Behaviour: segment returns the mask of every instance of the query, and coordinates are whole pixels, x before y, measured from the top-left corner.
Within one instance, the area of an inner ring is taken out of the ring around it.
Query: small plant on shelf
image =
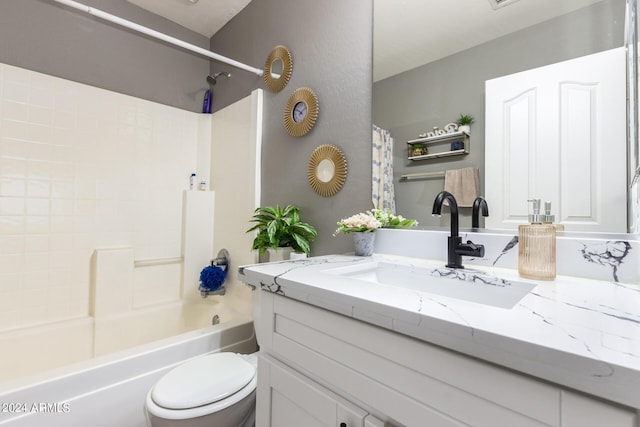
[[[420,143],[416,143],[411,146],[411,152],[410,156],[414,157],[428,154],[428,150],[425,144]]]
[[[473,116],[461,114],[459,118],[455,121],[458,126],[458,130],[464,132],[468,134],[470,133],[470,125],[474,123],[475,120]]]
[[[459,118],[455,121],[458,126],[468,126],[474,123],[475,120],[473,116],[461,114]]]

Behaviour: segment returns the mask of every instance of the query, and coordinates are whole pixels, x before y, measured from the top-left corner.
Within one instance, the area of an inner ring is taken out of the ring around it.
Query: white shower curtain
[[[395,194],[393,180],[393,139],[388,131],[373,125],[372,154],[372,199],[374,208],[381,209],[390,209],[393,214],[396,214],[395,199]]]

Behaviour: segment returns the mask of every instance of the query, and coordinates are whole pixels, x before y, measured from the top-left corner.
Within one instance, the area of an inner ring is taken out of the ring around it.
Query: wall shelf
[[[438,158],[468,154],[470,142],[469,134],[463,131],[454,132],[430,137],[425,137],[407,141],[408,149],[408,160],[426,160]],[[433,152],[429,149],[429,153],[420,155],[412,155],[414,146],[418,144],[422,144],[429,148],[438,145],[450,144],[456,141],[463,141],[463,148],[452,150],[437,151]]]

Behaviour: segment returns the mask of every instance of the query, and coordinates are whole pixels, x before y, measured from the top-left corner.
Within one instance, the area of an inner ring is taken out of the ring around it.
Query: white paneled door
[[[626,80],[624,47],[610,50],[486,81],[485,194],[491,208],[491,215],[486,220],[486,228],[514,228],[527,221],[528,206],[527,199],[537,198],[551,202],[556,221],[564,223],[568,231],[627,232],[626,185]]]

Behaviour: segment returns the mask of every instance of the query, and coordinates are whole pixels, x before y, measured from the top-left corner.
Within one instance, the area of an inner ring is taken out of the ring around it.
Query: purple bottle
[[[212,95],[210,90],[207,90],[204,97],[203,108],[203,113],[211,113],[211,97]]]

